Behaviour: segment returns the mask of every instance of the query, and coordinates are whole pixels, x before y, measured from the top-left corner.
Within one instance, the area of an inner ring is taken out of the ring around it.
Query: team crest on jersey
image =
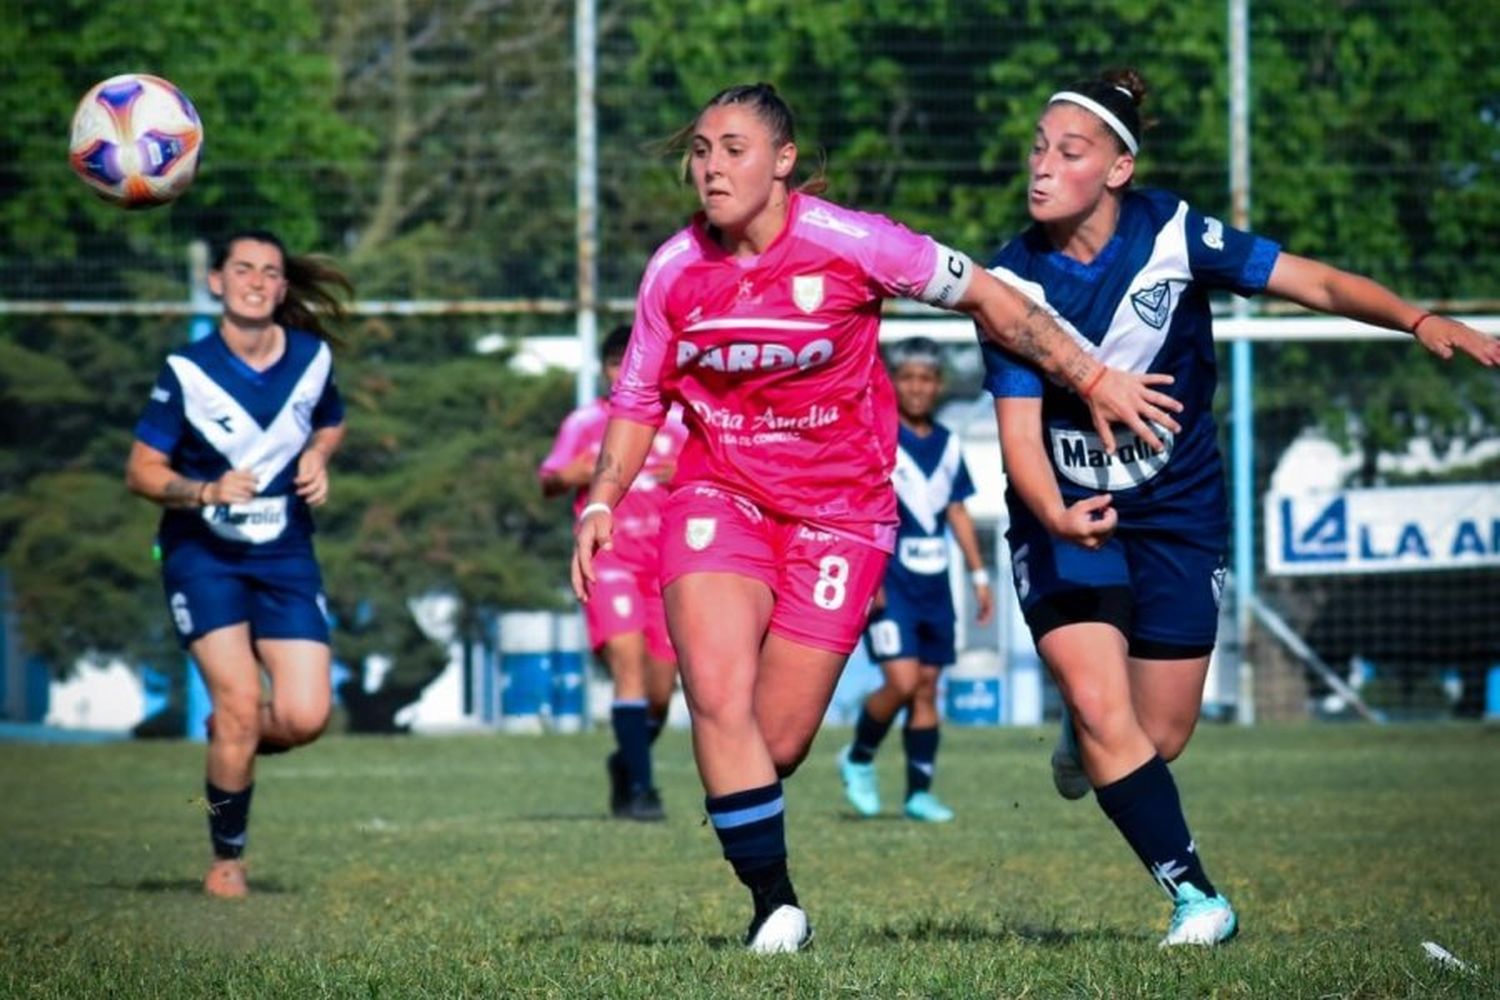
[[[1170,284],[1164,280],[1150,287],[1131,294],[1131,301],[1135,311],[1141,319],[1154,329],[1161,330],[1165,325],[1170,313]]]
[[[717,518],[689,518],[686,523],[685,530],[685,541],[689,548],[695,551],[701,551],[707,548],[712,542],[716,533]]]
[[[824,297],[824,277],[821,273],[816,275],[802,275],[794,276],[792,280],[792,295],[794,303],[805,313],[811,313],[815,311],[822,305]]]

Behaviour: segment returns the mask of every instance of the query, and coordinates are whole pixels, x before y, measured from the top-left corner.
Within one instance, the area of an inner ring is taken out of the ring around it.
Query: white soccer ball
[[[184,93],[166,79],[146,74],[126,74],[105,79],[90,89],[79,102],[72,121],[69,161],[74,172],[100,197],[127,208],[143,208],[167,203],[185,192],[195,175],[203,142],[203,129],[197,111]]]

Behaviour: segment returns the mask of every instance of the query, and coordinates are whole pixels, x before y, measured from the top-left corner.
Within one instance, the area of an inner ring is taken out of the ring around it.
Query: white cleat
[[[754,954],[770,954],[795,953],[809,945],[814,935],[805,911],[798,907],[789,905],[781,905],[768,916],[758,927],[752,928],[747,941],[747,950]]]
[[[1063,714],[1059,736],[1051,757],[1051,766],[1054,786],[1062,797],[1069,800],[1077,800],[1086,796],[1094,789],[1082,766],[1081,759],[1070,717],[1065,709]]]
[[[1163,948],[1181,945],[1212,946],[1229,940],[1238,932],[1237,917],[1228,901],[1222,895],[1206,896],[1190,883],[1182,883],[1178,887],[1172,919],[1167,934],[1159,944]]]

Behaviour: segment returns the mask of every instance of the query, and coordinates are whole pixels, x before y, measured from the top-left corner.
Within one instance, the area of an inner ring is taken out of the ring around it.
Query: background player
[[[935,342],[918,336],[896,344],[891,353],[891,370],[898,408],[899,424],[894,481],[899,518],[894,559],[889,562],[865,639],[871,657],[880,664],[885,682],[865,700],[855,727],[853,743],[840,753],[840,772],[849,801],[861,815],[874,816],[881,808],[873,759],[897,712],[907,709],[903,738],[907,783],[903,812],[912,820],[948,822],[954,813],[931,792],[940,735],[936,700],[939,670],[955,661],[955,610],[949,578],[949,548],[945,529],[949,526],[963,555],[974,592],[977,622],[988,622],[994,604],[973,524],[963,501],[975,491],[956,435],[933,420],[942,387],[941,355]]]
[[[991,333],[1088,396],[1105,434],[1111,419],[1124,420],[1144,431],[1147,418],[1175,427],[1167,412],[1177,404],[1147,386],[1167,380],[1127,376],[1091,361],[1041,309],[976,269],[967,258],[880,216],[851,211],[790,187],[797,156],[791,112],[771,86],[732,86],[711,99],[688,129],[686,166],[703,210],[691,224],[656,250],[642,279],[630,345],[612,397],[612,413],[577,534],[572,581],[582,601],[598,583],[594,553],[610,545],[617,506],[643,463],[672,398],[683,402],[689,433],[663,523],[662,564],[668,623],[681,663],[707,813],[738,878],[750,889],[755,908],[746,941],[755,952],[796,951],[811,935],[787,872],[781,783],[805,756],[848,655],[862,630],[894,536],[895,502],[890,480],[896,437],[893,393],[876,345],[882,299],[905,295],[974,314]]]
[[[328,498],[327,462],[344,437],[343,408],[334,381],[325,319],[342,317],[335,289],[353,293],[343,273],[319,258],[289,256],[274,233],[248,230],[231,236],[214,261],[208,284],[224,305],[218,332],[170,354],[138,424],[126,469],[127,487],[164,507],[158,538],[168,605],[180,639],[198,663],[212,702],[205,791],[214,858],[203,887],[211,896],[240,897],[248,892],[242,857],[253,788],[254,754],[288,749],[315,740],[326,724],[331,706],[329,633],[309,510]],[[262,668],[270,679],[270,701],[262,702]]]
[[[679,419],[668,419],[653,440],[642,471],[615,510],[616,532],[612,551],[602,554],[596,565],[598,582],[593,600],[583,605],[591,647],[607,666],[615,688],[610,718],[618,747],[605,760],[610,786],[610,810],[615,817],[639,820],[661,820],[665,813],[652,776],[651,747],[664,725],[676,681],[676,659],[667,632],[659,579],[659,541],[662,510],[686,430]],[[563,422],[552,449],[538,470],[543,491],[549,497],[575,490],[574,517],[584,508],[586,491],[609,417],[608,399],[599,399],[572,412]],[[599,348],[605,397],[618,377],[631,328],[621,325],[610,331]]]
[[[1054,760],[1059,791],[1080,798],[1092,786],[1102,808],[1175,904],[1165,945],[1218,943],[1236,933],[1237,915],[1207,877],[1167,763],[1182,752],[1196,725],[1217,623],[1228,531],[1227,501],[1211,406],[1217,376],[1208,293],[1219,288],[1247,296],[1265,290],[1311,308],[1413,333],[1423,346],[1444,359],[1460,349],[1489,366],[1500,362],[1500,345],[1460,323],[1425,312],[1369,279],[1284,252],[1269,240],[1224,226],[1166,191],[1132,191],[1145,82],[1126,69],[1053,95],[1038,123],[1029,162],[1028,206],[1036,225],[1000,250],[993,269],[1060,314],[1095,358],[1133,371],[1170,373],[1182,404],[1181,430],[1164,434],[1160,453],[1123,433],[1113,456],[1106,456],[1083,408],[1043,380],[1034,366],[983,341],[1007,469],[1013,567],[1025,617],[1072,716]]]

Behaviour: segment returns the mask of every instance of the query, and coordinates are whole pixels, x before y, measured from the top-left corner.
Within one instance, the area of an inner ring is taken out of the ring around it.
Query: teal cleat
[[[905,815],[912,820],[931,823],[944,823],[953,820],[955,813],[929,792],[921,791],[913,794],[907,798],[904,808]]]
[[[1064,706],[1061,720],[1059,737],[1051,757],[1051,764],[1054,787],[1062,797],[1069,800],[1081,799],[1092,791],[1092,785],[1082,766],[1080,753],[1070,715]]]
[[[1237,933],[1238,927],[1236,914],[1228,901],[1221,895],[1207,896],[1190,883],[1178,884],[1173,914],[1167,935],[1159,943],[1163,948],[1181,945],[1213,946],[1229,940]]]
[[[837,755],[839,769],[848,801],[861,816],[869,817],[877,815],[880,811],[880,801],[876,774],[873,762],[864,764],[852,762],[848,757],[852,746],[847,746]]]

